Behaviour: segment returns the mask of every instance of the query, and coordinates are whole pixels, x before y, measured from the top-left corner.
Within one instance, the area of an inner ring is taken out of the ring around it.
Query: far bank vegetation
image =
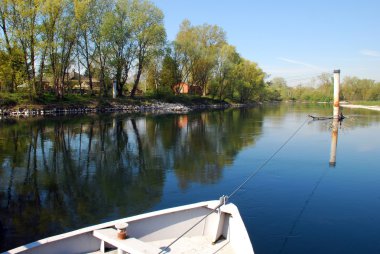
[[[164,16],[161,10],[148,0],[8,0],[0,0],[0,95],[22,95],[33,101],[42,101],[53,96],[59,101],[73,94],[77,96],[108,97],[112,96],[112,85],[116,83],[117,97],[135,97],[143,94],[158,98],[182,93],[181,84],[187,84],[190,88],[188,92],[198,96],[205,96],[221,100],[232,100],[241,102],[266,100],[268,86],[264,81],[266,75],[255,63],[244,58],[238,54],[234,46],[227,43],[225,30],[217,26],[207,24],[195,26],[188,21],[184,20],[174,41],[168,43],[164,26]]]

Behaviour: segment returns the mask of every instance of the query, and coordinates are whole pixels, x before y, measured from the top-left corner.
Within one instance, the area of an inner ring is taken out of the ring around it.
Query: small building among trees
[[[184,82],[179,82],[181,83],[178,83],[172,86],[172,89],[174,93],[178,95],[179,94],[188,94],[189,92],[189,84],[188,84]]]
[[[177,95],[182,94],[186,94],[199,95],[201,96],[203,91],[201,87],[197,85],[189,85],[189,84],[184,82],[180,82],[172,86],[172,88],[173,92]]]

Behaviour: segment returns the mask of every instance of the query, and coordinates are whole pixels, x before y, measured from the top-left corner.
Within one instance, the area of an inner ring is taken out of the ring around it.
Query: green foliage
[[[316,88],[305,86],[299,85],[295,87],[291,87],[287,86],[285,79],[280,77],[276,77],[272,79],[269,83],[269,91],[273,92],[276,91],[278,92],[274,95],[277,97],[280,95],[279,99],[287,101],[288,100],[306,101],[319,102],[330,102],[333,98],[331,78],[331,75],[325,73],[318,76],[315,81],[319,86]]]
[[[347,100],[353,100],[358,101],[362,100],[367,101],[376,101],[380,100],[380,82],[377,82],[377,84],[374,80],[364,79],[360,79],[356,77],[346,77],[343,82],[342,87],[342,94],[344,99]]]
[[[234,68],[234,77],[236,84],[236,89],[234,94],[238,95],[238,100],[243,103],[253,100],[254,101],[262,101],[262,92],[264,88],[265,90],[264,81],[265,74],[257,65],[257,64],[244,59]]]
[[[221,47],[220,47],[217,53],[216,65],[214,69],[214,77],[211,82],[210,89],[210,93],[213,97],[216,96],[220,99],[224,99],[227,98],[233,88],[233,72],[234,68],[242,59],[236,51],[235,47],[225,44]]]
[[[265,88],[264,99],[266,101],[282,101],[283,99],[279,90],[267,85]]]
[[[148,1],[144,1],[134,0],[132,6],[131,19],[133,26],[132,33],[136,46],[136,59],[137,71],[131,93],[131,98],[134,97],[138,87],[143,70],[156,55],[160,52],[164,45],[166,38],[166,32],[164,26],[164,16],[161,10],[156,7],[155,5]]]
[[[160,82],[161,86],[168,87],[172,87],[172,86],[181,82],[181,75],[179,71],[179,65],[177,61],[168,53],[167,53],[163,59],[162,68],[160,75]]]
[[[22,99],[19,93],[0,93],[0,108],[6,108],[16,106],[19,102],[20,104],[21,99]]]
[[[185,20],[182,24],[176,38],[175,44],[175,49],[183,76],[181,80],[201,87],[204,96],[207,92],[207,85],[211,77],[212,71],[216,64],[217,53],[219,48],[226,43],[225,34],[222,28],[206,24],[199,26],[191,26],[189,21]]]
[[[276,90],[280,93],[283,100],[297,100],[302,101],[325,102],[329,102],[333,101],[333,85],[331,79],[331,75],[323,74],[317,78],[320,85],[316,88],[304,86],[290,87],[286,86],[285,80],[281,78],[274,78],[270,83],[270,88]],[[345,77],[341,85],[340,91],[341,93],[340,99],[352,101],[380,101],[380,83],[373,80],[365,79],[360,79],[356,77]]]
[[[0,49],[0,91],[8,91],[12,92],[17,90],[17,84],[23,84],[24,80],[25,74],[23,66],[22,52],[16,48],[12,48],[11,54],[8,52]]]

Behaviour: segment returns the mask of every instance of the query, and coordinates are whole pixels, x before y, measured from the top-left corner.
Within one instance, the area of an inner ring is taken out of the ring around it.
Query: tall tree
[[[191,84],[200,86],[204,96],[207,92],[207,85],[211,77],[212,71],[216,64],[216,58],[218,49],[226,43],[225,32],[220,27],[206,24],[199,26],[191,26],[189,21],[185,20],[181,25],[179,33],[177,35],[175,44],[176,46],[176,50],[180,56],[182,68],[181,69],[189,73],[189,80]]]
[[[161,51],[151,58],[148,64],[147,68],[145,68],[146,78],[145,83],[148,88],[154,91],[157,91],[161,86],[161,73],[163,66],[164,59],[164,55],[163,55]]]
[[[106,15],[111,12],[114,7],[113,0],[95,0],[95,15],[93,15],[93,23],[91,24],[92,28],[93,36],[93,42],[95,46],[95,64],[99,67],[100,71],[99,75],[100,83],[100,88],[102,96],[107,96],[108,92],[106,79],[109,75],[109,61],[112,50],[112,44],[106,35],[108,34],[106,29],[102,26],[105,21]]]
[[[232,82],[233,69],[236,64],[241,60],[239,55],[236,51],[235,47],[227,44],[224,44],[217,52],[216,61],[216,65],[214,69],[215,82],[214,93],[220,100],[224,99],[227,95],[227,90],[231,90]]]
[[[3,35],[4,40],[1,40],[0,36],[0,46],[4,46],[6,50],[7,54],[3,51],[2,54],[1,72],[5,74],[7,73],[11,73],[10,85],[7,85],[8,90],[12,92],[16,89],[16,72],[14,62],[14,52],[13,47],[11,44],[11,39],[10,22],[11,11],[10,4],[8,0],[0,0],[0,25],[1,31]],[[7,83],[4,74],[3,77],[3,82]]]
[[[135,48],[135,44],[132,33],[133,27],[131,18],[133,10],[133,4],[131,0],[118,0],[114,8],[107,13],[102,24],[102,33],[103,41],[109,45],[111,54],[109,63],[112,69],[112,76],[116,82],[117,90],[117,96],[122,96],[123,89],[128,77],[135,55],[134,56]]]
[[[43,26],[43,30],[45,34],[47,46],[47,49],[51,73],[57,99],[62,99],[64,95],[64,85],[67,78],[67,74],[72,58],[72,54],[76,40],[76,29],[77,27],[75,23],[73,2],[69,0],[53,0],[44,2],[43,13],[45,18]]]
[[[132,33],[134,38],[136,41],[136,59],[137,71],[132,89],[130,94],[131,98],[134,98],[138,87],[143,69],[154,55],[163,48],[166,38],[166,34],[163,22],[164,16],[161,10],[156,7],[155,5],[148,1],[144,0],[133,0],[132,5],[131,19],[133,26]]]
[[[235,89],[240,102],[246,102],[250,100],[260,101],[260,97],[264,88],[264,83],[265,73],[258,67],[256,63],[243,59],[236,67],[234,70],[236,86]]]
[[[93,80],[94,72],[93,70],[96,64],[100,65],[104,57],[104,52],[101,52],[100,39],[101,26],[106,12],[110,11],[112,4],[111,0],[104,1],[100,0],[74,0],[75,13],[76,23],[78,27],[78,38],[77,42],[80,55],[81,64],[85,66],[88,77],[91,94],[93,94]],[[105,91],[104,77],[101,81],[101,90]]]
[[[42,1],[38,0],[12,0],[12,23],[19,46],[22,50],[24,58],[24,62],[25,72],[30,93],[30,96],[37,94],[36,69],[36,57],[38,42],[38,23]]]
[[[182,77],[178,61],[175,57],[175,55],[171,49],[168,49],[163,59],[162,63],[162,67],[160,75],[160,82],[161,86],[165,87],[170,88],[174,85],[179,83],[182,81]]]

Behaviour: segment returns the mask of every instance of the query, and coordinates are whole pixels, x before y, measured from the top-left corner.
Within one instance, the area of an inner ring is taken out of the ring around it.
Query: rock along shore
[[[110,113],[114,112],[133,113],[151,113],[155,114],[176,113],[186,113],[197,110],[216,109],[224,109],[232,107],[242,107],[247,105],[241,104],[230,104],[226,103],[214,104],[203,104],[187,106],[179,103],[171,103],[154,101],[146,105],[132,105],[115,104],[104,106],[69,106],[65,107],[59,106],[46,106],[41,108],[19,107],[8,109],[0,109],[0,117],[19,118],[37,116],[56,116],[60,115],[100,113]]]

